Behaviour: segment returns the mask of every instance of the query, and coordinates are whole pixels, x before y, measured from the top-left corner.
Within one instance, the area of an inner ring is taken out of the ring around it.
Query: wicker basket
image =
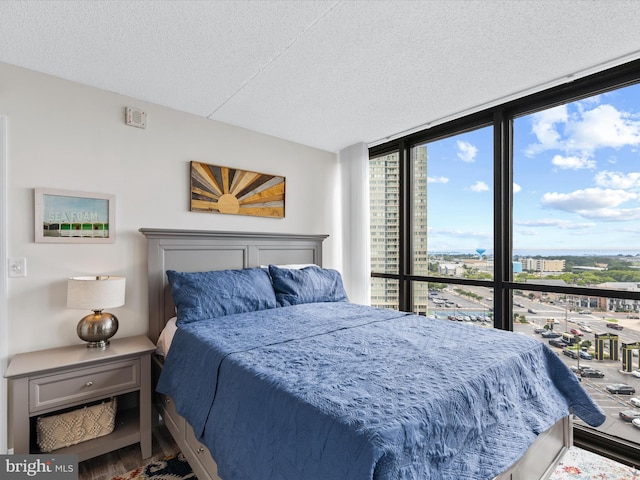
[[[48,452],[112,433],[114,428],[117,405],[116,397],[110,400],[96,405],[88,406],[65,413],[38,418],[36,423],[37,435],[37,444],[42,452]]]

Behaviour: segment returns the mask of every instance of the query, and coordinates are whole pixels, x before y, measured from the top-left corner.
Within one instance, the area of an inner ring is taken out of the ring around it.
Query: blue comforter
[[[157,389],[173,398],[178,412],[186,418],[217,461],[220,477],[226,480],[322,480],[489,479],[509,468],[541,433],[571,411],[591,425],[599,426],[606,418],[562,361],[545,344],[518,334],[341,302],[297,305],[206,320],[180,326],[174,338]]]

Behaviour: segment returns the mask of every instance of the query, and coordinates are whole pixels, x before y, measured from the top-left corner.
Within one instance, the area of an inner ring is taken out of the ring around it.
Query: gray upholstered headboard
[[[149,329],[148,336],[155,343],[161,331],[168,320],[175,315],[173,302],[165,271],[170,269],[181,271],[201,271],[248,268],[271,264],[314,264],[322,266],[322,242],[329,235],[309,235],[265,233],[155,229],[143,228],[139,230],[147,239],[148,263]]]

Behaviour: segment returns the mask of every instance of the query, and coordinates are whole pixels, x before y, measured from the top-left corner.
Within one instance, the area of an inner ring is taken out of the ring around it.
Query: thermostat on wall
[[[135,108],[129,107],[125,107],[125,119],[127,125],[136,127],[141,128],[146,128],[146,113],[143,111]]]

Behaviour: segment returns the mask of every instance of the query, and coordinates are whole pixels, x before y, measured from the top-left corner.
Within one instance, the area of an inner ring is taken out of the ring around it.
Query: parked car
[[[640,419],[634,419],[632,422],[633,426],[640,428]]]
[[[623,410],[625,411],[620,411],[619,414],[620,418],[627,422],[631,422],[636,419],[640,419],[640,410]]]
[[[542,327],[538,327],[534,328],[534,333],[538,334],[543,333],[547,330],[546,329]]]
[[[617,323],[608,323],[605,325],[609,328],[611,328],[617,330],[623,330],[623,326],[622,326]]]
[[[596,369],[590,368],[585,368],[581,370],[581,376],[587,378],[602,378],[606,375],[601,371]]]
[[[588,325],[584,324],[582,325],[581,326],[581,330],[584,332],[589,333],[593,333],[593,331]]]
[[[529,312],[527,313],[535,314],[539,313],[535,310],[531,308],[530,307],[527,311]]]
[[[614,394],[624,394],[631,395],[635,394],[635,388],[627,384],[620,383],[616,384],[612,384],[605,387],[608,392]]]
[[[567,344],[561,340],[554,338],[553,338],[549,340],[549,344],[552,346],[559,348],[564,348],[568,346],[568,344]]]
[[[635,369],[637,370],[633,370],[632,373],[633,376],[640,378],[640,369]]]
[[[577,359],[579,355],[577,351],[576,350],[572,350],[567,348],[563,348],[563,354],[572,358]]]
[[[582,333],[579,329],[573,328],[570,331],[572,334],[580,336],[584,336],[583,331]]]
[[[640,397],[631,397],[629,401],[631,405],[635,406],[640,408]]]
[[[551,330],[541,333],[541,336],[544,338],[558,338],[562,336],[561,333],[555,332]]]
[[[587,352],[583,350],[582,350],[579,352],[580,358],[587,360],[592,360],[592,355]]]

